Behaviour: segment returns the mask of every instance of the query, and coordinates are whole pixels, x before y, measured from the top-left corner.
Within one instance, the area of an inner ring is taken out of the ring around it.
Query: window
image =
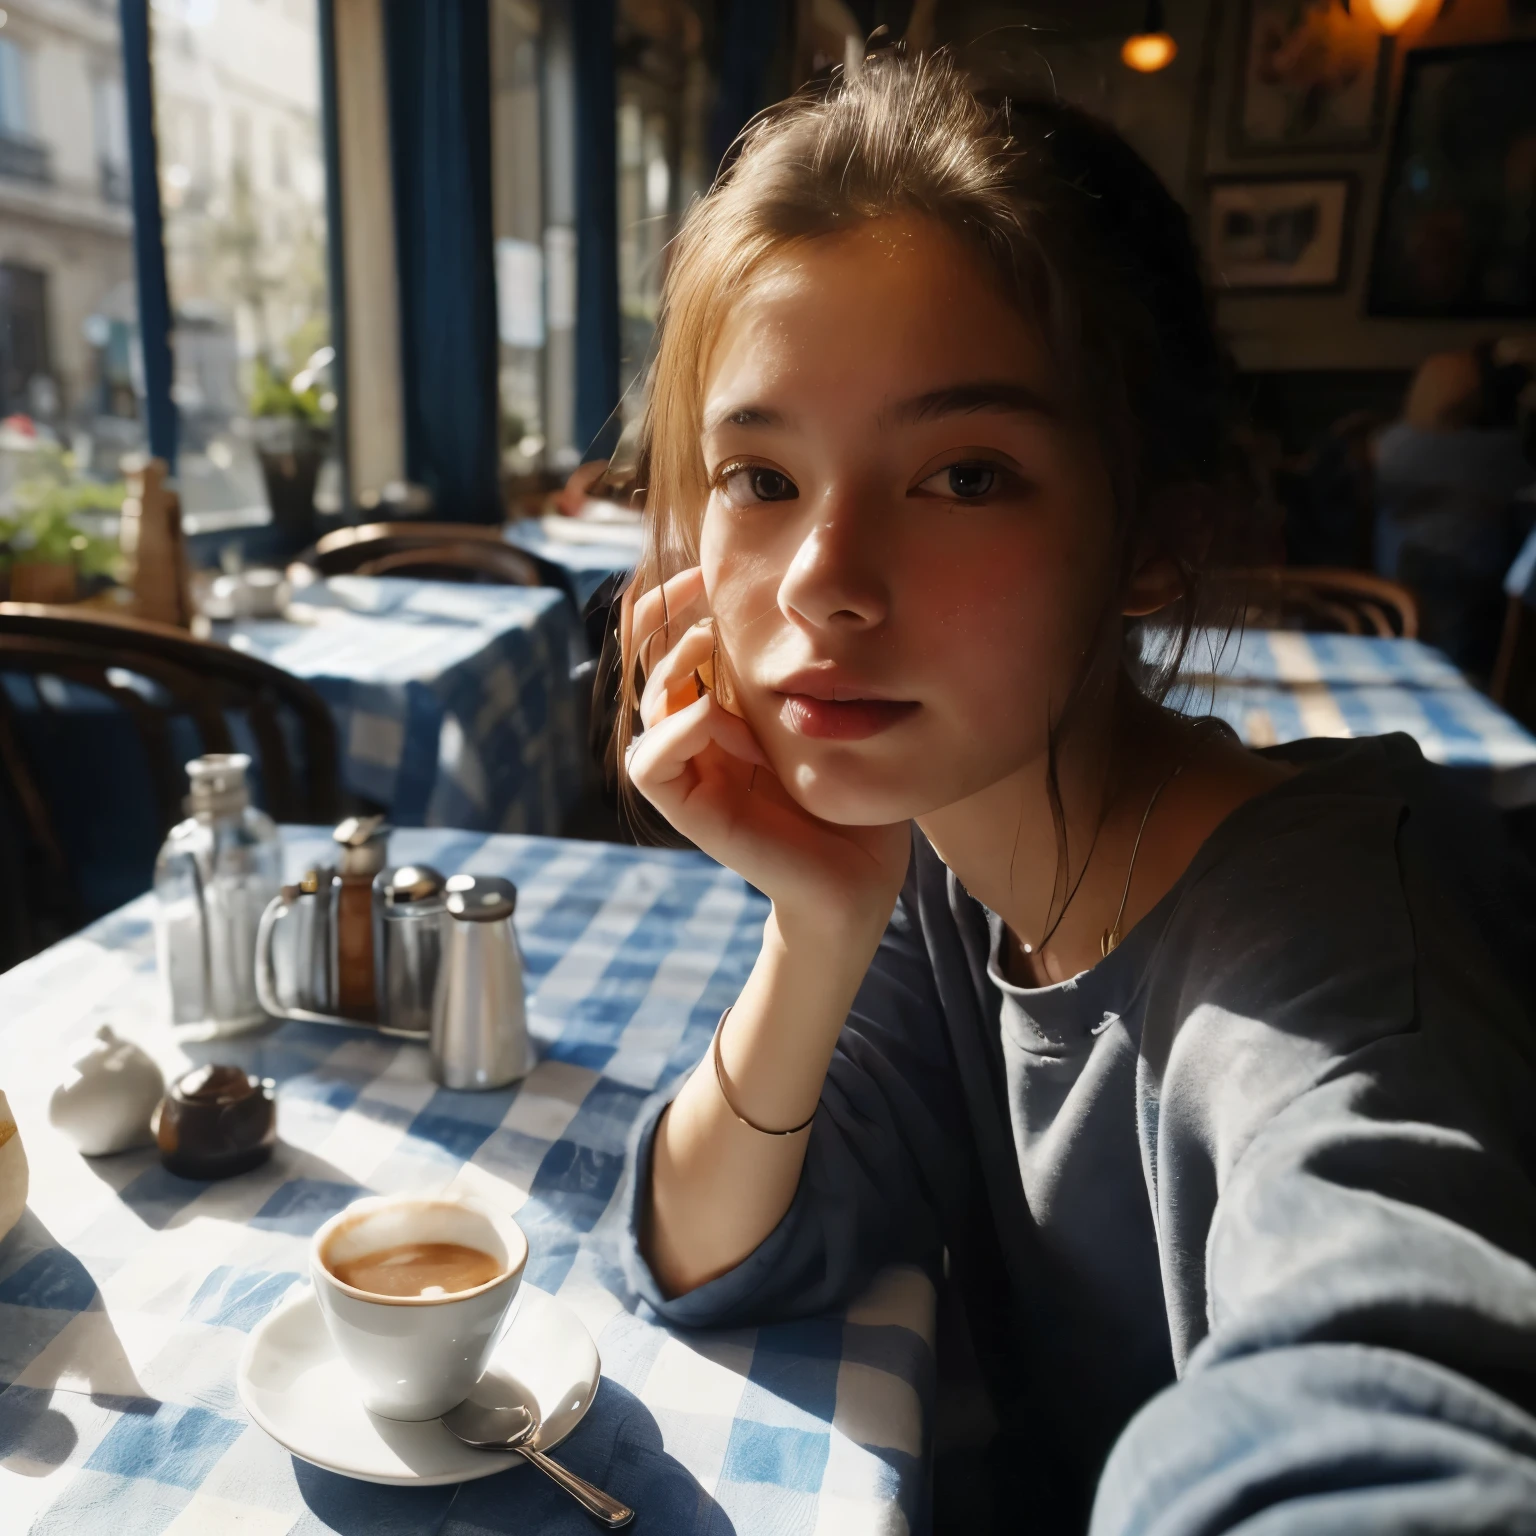
[[[711,90],[698,16],[685,6],[622,7],[619,20],[618,49],[622,62],[618,78],[618,185],[619,289],[621,320],[621,393],[626,421],[642,402],[636,385],[649,360],[669,246],[685,209],[708,185],[713,168],[706,163],[705,139]]]
[[[26,56],[21,47],[10,39],[0,38],[0,134],[17,139],[28,137],[30,119]]]
[[[6,454],[36,453],[57,466],[60,449],[69,450],[68,474],[117,481],[123,454],[141,449],[143,380],[135,291],[124,93],[115,27],[104,24],[101,8],[69,0],[34,0],[15,8],[0,35],[0,413],[30,418],[23,431],[8,434]],[[0,464],[0,488],[37,472],[39,464]]]
[[[544,383],[546,324],[544,208],[542,195],[539,66],[539,16],[536,6],[519,0],[497,0],[492,13],[493,204],[499,340],[500,439],[503,468],[513,476],[527,475],[546,462]]]
[[[42,271],[0,261],[0,418],[16,413],[32,416],[41,382],[52,378],[47,319],[47,275]]]
[[[156,0],[152,36],[167,271],[173,314],[181,495],[188,513],[238,521],[262,519],[277,494],[270,477],[299,450],[312,475],[328,433],[336,397],[331,393],[324,177],[302,169],[322,164],[318,0],[263,5],[254,0]]]
[[[127,205],[132,199],[127,138],[125,93],[122,78],[119,74],[114,76],[99,75],[93,80],[92,97],[94,139],[101,196],[106,202]]]
[[[619,278],[622,344],[621,389],[627,396],[648,355],[659,307],[665,249],[673,231],[671,195],[672,181],[671,118],[656,100],[659,93],[645,77],[627,73],[621,77],[618,119],[618,194]]]

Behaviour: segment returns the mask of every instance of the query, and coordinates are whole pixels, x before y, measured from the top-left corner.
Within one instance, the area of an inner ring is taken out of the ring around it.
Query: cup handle
[[[274,926],[281,912],[289,906],[284,896],[279,895],[271,899],[263,912],[258,927],[255,950],[255,985],[259,1004],[268,1015],[275,1017],[285,1017],[288,1011],[277,998],[271,951]]]

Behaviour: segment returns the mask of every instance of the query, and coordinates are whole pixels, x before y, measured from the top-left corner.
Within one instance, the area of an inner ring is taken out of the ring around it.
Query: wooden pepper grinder
[[[123,505],[120,528],[120,545],[125,560],[127,584],[133,593],[132,610],[137,617],[182,628],[191,628],[193,614],[188,563],[178,495],[169,483],[166,461],[152,457],[128,474],[129,494]]]
[[[377,1017],[374,965],[373,880],[386,864],[389,831],[383,816],[346,818],[332,834],[340,849],[339,870],[335,877],[335,904],[336,1006],[341,1016],[372,1021]]]

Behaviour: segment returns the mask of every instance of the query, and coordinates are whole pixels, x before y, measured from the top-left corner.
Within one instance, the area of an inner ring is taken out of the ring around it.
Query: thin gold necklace
[[[1187,756],[1155,788],[1144,812],[1133,847],[1123,891],[1114,921],[1110,928],[1104,930],[1101,936],[1101,957],[1107,958],[1122,940],[1121,923],[1124,915],[1140,845],[1148,820],[1162,792],[1183,770],[1188,760]]]

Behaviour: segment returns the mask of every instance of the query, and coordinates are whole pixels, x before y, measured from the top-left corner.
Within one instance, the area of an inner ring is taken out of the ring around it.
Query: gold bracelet
[[[727,1007],[721,1017],[714,1035],[711,1048],[717,1082],[723,1099],[735,1118],[750,1129],[760,1134],[777,1137],[783,1137],[795,1135],[808,1129],[814,1120],[815,1111],[801,1124],[786,1130],[773,1130],[759,1126],[739,1112],[734,1105],[727,1090],[723,1065],[720,1052],[720,1041],[724,1025],[732,1008]]]

